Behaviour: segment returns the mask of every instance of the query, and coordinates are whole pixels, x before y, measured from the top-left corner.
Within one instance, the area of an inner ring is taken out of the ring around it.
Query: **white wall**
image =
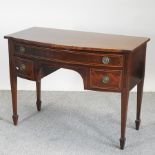
[[[155,0],[24,0],[0,0],[0,89],[10,89],[8,61],[7,40],[2,39],[4,35],[24,29],[29,27],[36,26],[69,29],[98,32],[119,34],[130,35],[144,36],[152,38],[148,45],[147,56],[146,70],[145,91],[155,91],[155,24]],[[81,77],[76,73],[72,71],[66,70],[61,69],[61,70],[45,78],[42,83],[42,89],[47,90],[83,90],[83,83]],[[35,89],[35,83],[24,80],[19,80],[19,89]]]

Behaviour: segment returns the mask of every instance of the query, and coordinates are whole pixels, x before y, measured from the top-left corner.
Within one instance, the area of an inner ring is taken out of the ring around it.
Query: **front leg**
[[[141,111],[142,97],[143,93],[143,89],[144,79],[142,79],[137,85],[137,106],[136,121],[135,122],[136,126],[136,130],[139,130],[140,123],[141,121],[140,117]]]
[[[122,91],[121,96],[121,132],[120,145],[120,149],[122,149],[123,150],[125,145],[126,137],[125,139],[126,127],[127,116],[128,104],[129,90],[128,89],[124,89],[124,91]]]
[[[17,80],[16,69],[13,64],[12,67],[10,64],[10,82],[11,86],[12,100],[13,114],[12,118],[13,120],[14,125],[17,125],[18,121],[17,106]]]
[[[17,73],[16,69],[15,60],[13,54],[13,44],[11,40],[8,41],[9,45],[9,61],[10,77],[10,83],[11,87],[12,101],[13,115],[12,117],[14,125],[17,125],[18,121],[17,106]]]

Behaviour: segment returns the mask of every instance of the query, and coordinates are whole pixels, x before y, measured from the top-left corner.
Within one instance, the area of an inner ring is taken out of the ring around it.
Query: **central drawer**
[[[77,51],[58,49],[40,48],[41,47],[30,46],[23,44],[15,44],[14,51],[15,54],[17,55],[21,55],[34,57],[48,60],[53,61],[67,63],[78,64],[87,65],[98,66],[119,67],[123,67],[123,56],[120,54],[96,54],[90,53],[83,51]]]

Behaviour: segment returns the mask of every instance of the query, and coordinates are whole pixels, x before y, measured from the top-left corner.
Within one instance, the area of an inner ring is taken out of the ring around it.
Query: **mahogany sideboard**
[[[49,74],[53,73],[60,68],[64,68],[71,69],[78,72],[82,77],[84,85],[84,89],[99,91],[121,92],[121,127],[120,148],[124,149],[126,137],[125,136],[127,116],[128,102],[129,93],[132,88],[137,85],[137,111],[135,124],[138,131],[140,124],[141,103],[142,99],[144,78],[145,72],[145,65],[146,49],[149,38],[138,37],[117,35],[107,34],[76,31],[55,29],[34,27],[9,35],[4,37],[8,39],[9,51],[10,77],[11,89],[12,93],[13,119],[14,125],[17,125],[18,120],[17,105],[17,76],[26,79],[31,80],[36,82],[36,90],[37,98],[36,105],[39,112],[41,109],[41,79]]]

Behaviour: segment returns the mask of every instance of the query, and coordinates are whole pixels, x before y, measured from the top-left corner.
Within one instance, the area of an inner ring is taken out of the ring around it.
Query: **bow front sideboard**
[[[141,102],[142,102],[143,87],[145,71],[145,65],[146,49],[149,38],[118,35],[85,32],[77,31],[56,29],[33,27],[4,37],[8,39],[9,51],[10,77],[11,89],[12,93],[13,119],[14,125],[17,125],[18,120],[17,105],[17,76],[26,79],[31,80],[36,82],[36,90],[37,98],[36,105],[39,112],[41,109],[41,79],[61,68],[71,69],[79,73],[83,79],[84,89],[88,90],[117,92],[121,93],[121,125],[120,148],[124,149],[126,137],[125,136],[129,93],[132,88],[137,85],[137,107],[136,120],[135,122],[137,131],[139,129],[140,123]]]

